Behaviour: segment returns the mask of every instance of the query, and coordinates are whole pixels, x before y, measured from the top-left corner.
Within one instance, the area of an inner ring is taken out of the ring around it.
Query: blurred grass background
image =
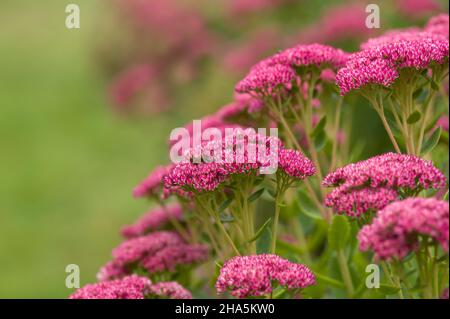
[[[118,231],[121,225],[130,222],[147,208],[148,203],[134,200],[131,195],[132,187],[144,177],[153,166],[165,161],[166,136],[176,120],[169,116],[155,120],[121,117],[111,111],[105,98],[104,84],[92,63],[89,47],[102,34],[95,34],[95,19],[102,18],[98,0],[77,0],[81,8],[81,30],[69,30],[65,28],[65,6],[70,2],[49,0],[36,1],[1,0],[0,5],[0,240],[0,298],[67,297],[71,291],[65,287],[65,266],[73,262],[81,267],[81,284],[94,281],[97,270],[109,257],[111,248],[119,242]]]

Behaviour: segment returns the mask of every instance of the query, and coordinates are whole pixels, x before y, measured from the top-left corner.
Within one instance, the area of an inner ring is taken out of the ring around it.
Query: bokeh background
[[[364,9],[365,1],[295,0],[252,1],[261,6],[230,9],[227,0],[207,1],[180,0],[189,15],[195,14],[192,28],[198,31],[198,15],[211,39],[188,47],[164,43],[166,32],[173,35],[183,29],[163,29],[152,33],[144,26],[134,27],[137,17],[123,15],[120,0],[88,0],[66,1],[44,0],[1,0],[0,5],[0,298],[66,298],[71,292],[65,285],[65,266],[74,263],[81,267],[81,285],[94,281],[98,268],[109,259],[111,248],[120,243],[119,230],[122,225],[131,222],[149,208],[147,202],[134,200],[131,194],[132,189],[154,166],[167,162],[167,138],[172,129],[215,110],[232,99],[234,83],[256,59],[298,42],[321,41],[338,45],[347,50],[356,50],[355,44],[369,35],[365,30],[351,25],[350,6]],[[449,10],[446,1],[397,0],[393,1],[370,1],[381,4],[382,30],[389,28],[423,24],[430,15]],[[123,101],[121,84],[130,70],[143,65],[158,66],[151,80],[130,89],[132,97]],[[360,120],[372,115],[369,108],[354,108],[358,137],[383,133],[376,120],[366,122]],[[81,7],[81,29],[70,30],[65,27],[65,6],[74,2]],[[160,4],[165,1],[141,0],[150,2],[150,8],[158,8],[152,16],[156,24],[170,22],[170,10]],[[364,145],[368,154],[380,152],[386,145]],[[342,18],[333,24],[328,22],[340,12]],[[163,67],[174,61],[181,62],[170,69]],[[158,33],[163,37],[157,41],[153,38]],[[326,38],[318,38],[318,34],[328,34]],[[158,88],[157,97],[151,88]],[[191,37],[189,32],[182,39]],[[201,45],[205,50],[196,51]]]

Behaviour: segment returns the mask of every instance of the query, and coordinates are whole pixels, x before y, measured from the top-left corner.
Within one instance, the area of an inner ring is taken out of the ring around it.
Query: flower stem
[[[343,281],[346,288],[347,292],[349,298],[353,298],[354,294],[354,289],[350,273],[347,262],[347,260],[342,250],[338,250],[337,253],[337,258],[339,265]]]
[[[374,108],[377,112],[379,116],[386,131],[387,132],[392,144],[393,144],[394,148],[397,153],[401,154],[401,150],[388,123],[384,113],[384,109],[382,105],[382,103],[379,103],[372,98],[370,98],[370,100]]]

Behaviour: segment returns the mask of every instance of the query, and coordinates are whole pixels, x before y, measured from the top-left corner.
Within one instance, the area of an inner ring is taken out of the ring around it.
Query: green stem
[[[337,159],[338,140],[337,136],[339,132],[340,124],[341,113],[343,101],[343,97],[339,97],[338,100],[336,107],[335,115],[334,130],[334,138],[332,152],[332,157],[331,161],[330,170],[334,170],[336,165]]]
[[[384,109],[382,105],[382,103],[379,103],[372,98],[370,98],[370,100],[374,108],[377,112],[381,119],[383,125],[395,149],[397,153],[401,154],[401,152],[400,148],[388,123],[384,113]]]
[[[279,220],[281,200],[282,196],[281,192],[281,188],[278,180],[277,185],[277,192],[275,200],[275,209],[273,225],[272,234],[271,250],[269,251],[273,254],[275,254],[276,250],[277,234],[278,224]]]
[[[354,294],[354,289],[350,273],[347,262],[347,259],[344,254],[342,250],[338,250],[337,253],[337,258],[339,265],[343,281],[346,288],[347,292],[349,298],[353,298]]]

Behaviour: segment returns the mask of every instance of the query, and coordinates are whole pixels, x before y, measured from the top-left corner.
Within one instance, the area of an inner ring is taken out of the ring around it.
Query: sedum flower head
[[[284,287],[288,289],[301,289],[316,284],[315,277],[309,268],[301,264],[291,262],[276,255],[266,254],[261,255],[239,256],[233,258],[225,262],[221,270],[215,286],[219,295],[230,290],[230,294],[238,298],[254,297],[263,296],[271,293],[275,287],[272,285],[276,284]]]
[[[364,251],[372,250],[378,259],[387,260],[394,258],[399,260],[403,258],[413,251],[419,248],[420,242],[419,237],[427,237],[431,238],[442,246],[443,250],[448,252],[449,242],[449,206],[448,202],[443,201],[432,198],[410,198],[405,200],[392,203],[379,212],[371,224],[363,227],[357,236],[360,243],[360,249]]]
[[[98,280],[107,280],[132,273],[136,269],[145,269],[149,274],[167,271],[171,272],[175,271],[177,266],[182,265],[190,265],[205,261],[208,255],[208,250],[206,246],[200,245],[190,245],[185,243],[181,237],[177,233],[169,231],[158,231],[147,235],[127,240],[114,249],[112,252],[113,259],[102,268],[97,276]]]
[[[148,278],[132,275],[122,278],[109,281],[106,281],[94,284],[89,284],[79,289],[68,298],[72,299],[145,299],[145,291],[151,286],[151,282]]]
[[[371,84],[387,87],[393,84],[398,77],[401,69],[408,68],[419,70],[427,69],[434,64],[443,64],[448,61],[449,51],[449,43],[447,38],[427,32],[420,32],[409,31],[390,34],[378,39],[372,39],[362,46],[365,48],[362,51],[352,54],[343,68],[339,70],[336,76],[336,81],[341,90],[341,94],[344,95],[353,90],[358,89]]]
[[[168,224],[171,218],[179,220],[182,218],[182,209],[180,205],[176,203],[170,204],[165,207],[158,207],[152,210],[140,217],[138,221],[134,224],[123,227],[121,233],[126,238],[132,238],[141,236],[151,231],[157,230],[162,228]]]
[[[158,282],[158,283],[151,285],[146,292],[149,296],[160,299],[192,299],[192,294],[186,289],[177,282]]]
[[[326,196],[325,205],[329,207],[333,207],[337,213],[344,213],[350,216],[359,216],[363,213],[369,210],[379,210],[401,195],[413,194],[423,189],[436,188],[444,187],[446,183],[446,178],[431,162],[412,155],[399,154],[393,153],[382,154],[369,159],[342,167],[331,173],[324,178],[323,185],[327,187],[335,187],[333,191]]]
[[[157,195],[158,196],[162,190],[162,183],[163,177],[172,169],[172,164],[167,166],[158,166],[149,174],[147,178],[134,188],[133,193],[134,197],[138,198],[141,197]]]

